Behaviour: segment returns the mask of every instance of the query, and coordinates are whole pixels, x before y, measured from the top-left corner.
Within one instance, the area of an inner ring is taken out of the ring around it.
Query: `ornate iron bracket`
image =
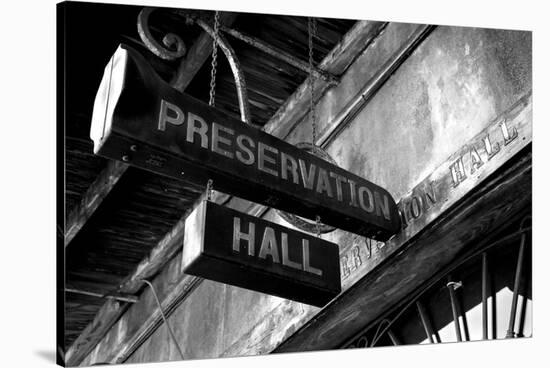
[[[184,56],[187,50],[183,41],[180,37],[173,33],[169,33],[164,36],[163,41],[164,46],[157,42],[150,32],[149,24],[148,20],[150,15],[156,8],[145,7],[139,14],[137,23],[138,33],[145,46],[158,57],[164,60],[174,60],[183,56]],[[169,48],[176,46],[176,51],[171,51]]]
[[[156,8],[145,7],[138,16],[138,32],[146,47],[157,56],[165,60],[174,60],[185,55],[186,49],[184,42],[180,37],[172,33],[168,33],[163,39],[164,47],[154,39],[149,29],[148,20],[149,16]],[[218,45],[226,57],[230,65],[235,81],[240,110],[241,120],[248,124],[251,124],[250,110],[249,105],[245,78],[241,66],[233,49],[222,35],[218,34],[217,39]],[[203,20],[191,16],[178,9],[178,14],[184,17],[187,24],[195,24],[199,26],[209,35],[215,40],[213,28]],[[172,47],[175,45],[178,51],[171,51],[166,47]]]
[[[250,111],[245,78],[239,61],[235,52],[224,36],[219,33],[216,38],[213,28],[205,21],[182,10],[177,9],[177,14],[183,17],[188,25],[197,25],[215,41],[215,39],[229,62],[235,81],[241,118],[247,124],[251,123]],[[149,29],[148,19],[150,15],[156,8],[145,7],[138,16],[138,32],[146,47],[157,56],[165,60],[174,60],[185,55],[186,49],[184,42],[180,37],[172,33],[168,33],[163,39],[164,46],[154,39]],[[250,44],[255,47],[292,65],[302,70],[308,70],[307,64],[291,56],[281,52],[259,41],[223,26],[222,30],[227,33]],[[334,227],[309,221],[289,213],[277,210],[279,216],[299,229],[313,233],[326,233],[334,231]],[[322,149],[309,143],[300,143],[296,146],[334,164],[334,160]],[[338,83],[338,79],[327,72],[315,67],[311,72],[334,85]],[[177,50],[173,51],[167,49],[175,46]]]

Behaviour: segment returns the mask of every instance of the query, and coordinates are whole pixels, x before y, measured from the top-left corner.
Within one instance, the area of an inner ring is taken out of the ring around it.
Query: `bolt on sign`
[[[321,307],[325,305],[341,292],[340,277],[339,252],[338,245],[314,236],[290,229],[268,221],[224,207],[210,201],[202,201],[186,220],[182,260],[182,269],[185,273],[224,283]]]
[[[275,137],[229,116],[223,112],[176,90],[160,79],[141,54],[127,46],[121,44],[107,65],[95,100],[90,134],[94,144],[94,153],[109,158],[122,160],[141,168],[172,177],[202,183],[213,179],[217,190],[314,220],[319,215],[323,223],[378,240],[386,240],[400,230],[400,218],[395,201],[385,189]]]

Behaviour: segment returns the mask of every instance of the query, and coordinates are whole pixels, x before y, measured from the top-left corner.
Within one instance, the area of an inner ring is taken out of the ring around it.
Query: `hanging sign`
[[[91,133],[95,153],[105,157],[124,161],[132,165],[161,174],[202,184],[213,178],[217,190],[314,220],[319,215],[322,223],[379,240],[386,240],[400,230],[400,218],[395,201],[386,190],[337,166],[312,155],[284,141],[229,116],[223,112],[176,90],[160,79],[141,54],[122,44],[114,54],[106,68],[94,105]]]
[[[182,263],[183,272],[208,279],[317,306],[323,306],[340,293],[340,265],[338,245],[314,236],[284,227],[219,205],[209,201],[204,201],[186,218]]]

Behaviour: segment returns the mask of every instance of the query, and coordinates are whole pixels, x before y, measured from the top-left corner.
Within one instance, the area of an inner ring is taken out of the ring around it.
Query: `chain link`
[[[316,218],[316,225],[317,237],[320,237],[321,235],[321,229],[320,231],[321,225],[321,219],[319,215],[317,215]]]
[[[313,38],[316,33],[316,21],[314,18],[308,17],[308,35],[309,69],[309,78],[310,100],[310,118],[312,126],[312,144],[316,146],[316,119],[314,103],[314,87],[315,77],[313,71]]]
[[[214,18],[214,38],[212,50],[211,74],[210,86],[209,99],[209,105],[213,107],[215,106],[215,91],[216,83],[217,61],[218,42],[219,22],[219,12],[216,10]]]
[[[316,21],[313,17],[308,17],[308,45],[309,67],[309,78],[310,100],[310,116],[312,127],[312,142],[313,146],[316,146],[316,119],[314,101],[314,88],[315,76],[313,72],[313,38],[316,33]],[[321,237],[321,219],[319,215],[317,215],[315,220],[316,222],[316,227],[317,237]]]
[[[217,61],[218,33],[219,31],[219,12],[216,10],[214,18],[214,38],[212,52],[211,75],[210,87],[209,102],[209,106],[215,106],[215,89],[216,83]],[[208,178],[206,192],[207,190],[207,200],[211,202],[213,191],[213,180]]]
[[[213,188],[213,181],[212,179],[208,179],[207,184],[206,192],[206,196],[208,201],[211,201],[214,189]]]

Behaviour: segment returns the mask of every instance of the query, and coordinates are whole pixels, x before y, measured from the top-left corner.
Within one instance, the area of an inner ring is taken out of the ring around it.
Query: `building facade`
[[[136,268],[145,267],[169,246],[175,249],[156,273],[147,276],[154,288],[141,285],[135,302],[126,303],[111,299],[65,351],[66,363],[85,366],[101,363],[129,363],[236,356],[331,349],[505,338],[531,336],[531,235],[532,111],[531,32],[523,31],[356,21],[316,66],[338,77],[337,84],[316,78],[315,125],[309,112],[309,82],[305,79],[260,129],[290,143],[313,142],[327,152],[337,165],[386,189],[398,203],[402,229],[385,243],[337,229],[320,236],[339,245],[342,293],[322,308],[187,275],[181,271],[184,215]],[[212,199],[233,208],[291,228],[275,210],[216,192]],[[103,331],[100,321],[110,321]],[[109,317],[118,307],[118,318]],[[255,77],[244,69],[244,77]]]

